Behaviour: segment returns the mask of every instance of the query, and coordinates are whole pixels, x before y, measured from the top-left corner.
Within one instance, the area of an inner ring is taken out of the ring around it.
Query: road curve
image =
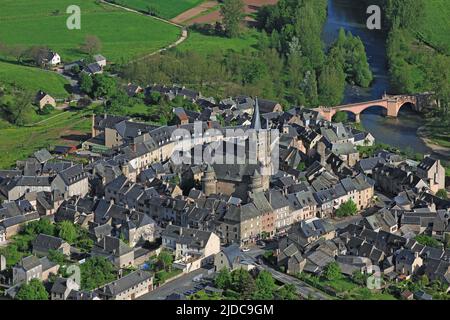
[[[134,9],[129,8],[121,5],[109,2],[104,0],[100,0],[100,2],[126,11],[145,16],[155,19],[160,21],[174,26],[180,28],[181,32],[180,38],[176,41],[165,47],[143,56],[129,61],[129,63],[135,62],[160,53],[177,46],[183,42],[188,38],[188,32],[185,27],[181,25],[165,19],[147,14]]]

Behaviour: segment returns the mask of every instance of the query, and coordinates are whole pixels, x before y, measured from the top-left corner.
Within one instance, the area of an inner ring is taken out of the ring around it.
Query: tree
[[[320,104],[326,106],[334,106],[339,105],[342,101],[344,96],[345,82],[345,74],[341,66],[337,62],[330,59],[323,69],[320,74],[318,83],[319,91],[319,96]]]
[[[158,263],[162,265],[164,270],[169,270],[170,272],[173,261],[173,255],[169,252],[165,250],[162,250],[158,256]]]
[[[421,288],[427,287],[430,283],[430,281],[427,275],[425,274],[420,277],[420,285],[423,287]]]
[[[48,294],[43,284],[40,280],[36,279],[32,279],[28,284],[26,283],[22,284],[16,296],[16,299],[21,300],[48,300]]]
[[[27,123],[33,109],[31,104],[32,100],[32,96],[31,92],[23,91],[19,91],[13,96],[6,96],[0,97],[0,108],[2,111],[5,119],[14,125],[21,126]]]
[[[436,192],[436,196],[442,199],[447,200],[448,198],[447,191],[444,189],[440,189]]]
[[[275,282],[270,272],[263,270],[258,275],[255,282],[256,286],[256,290],[253,296],[254,299],[259,300],[268,300],[273,299],[274,293],[274,292],[276,288]]]
[[[19,64],[20,63],[21,63],[23,58],[25,57],[28,49],[25,46],[21,45],[17,45],[15,46],[9,47],[8,51],[10,55],[14,56]]]
[[[159,14],[159,12],[157,8],[153,6],[148,5],[146,9],[147,9],[147,14],[151,15],[152,16],[158,16]]]
[[[96,256],[86,260],[86,262],[80,265],[81,273],[81,288],[84,290],[92,290],[97,288],[116,279],[116,271],[114,267],[111,262],[104,257]]]
[[[287,284],[283,286],[275,292],[275,299],[278,300],[298,300],[299,298],[296,289],[295,285],[291,284]]]
[[[49,49],[45,46],[33,46],[28,50],[27,55],[32,59],[36,66],[40,66],[44,63],[46,58],[47,58],[49,51]]]
[[[100,40],[97,36],[93,35],[87,35],[84,42],[80,47],[81,51],[90,55],[100,52],[102,47],[102,44]]]
[[[331,281],[335,280],[340,279],[342,275],[341,270],[338,264],[339,263],[332,261],[334,262],[331,262],[325,267],[324,272],[324,276],[327,280]]]
[[[65,220],[58,224],[58,236],[63,239],[67,241],[69,244],[73,244],[76,240],[78,236],[77,230],[73,223]]]
[[[232,281],[231,275],[228,269],[226,268],[222,268],[217,275],[214,282],[215,282],[215,286],[220,289],[226,290],[227,289],[231,287]]]
[[[366,277],[361,271],[357,270],[352,274],[352,280],[356,283],[360,285],[364,285],[366,281]]]
[[[306,166],[304,162],[300,162],[297,167],[297,170],[302,171],[304,171],[305,170]]]
[[[24,227],[23,232],[30,235],[35,236],[42,233],[42,234],[51,235],[51,236],[55,235],[55,226],[47,219],[41,219],[37,221],[33,221],[29,223]]]
[[[80,77],[80,89],[85,93],[90,95],[92,94],[93,84],[93,80],[91,76],[86,73],[82,73]]]
[[[241,299],[250,299],[253,295],[256,288],[255,282],[249,272],[241,268],[240,269],[234,270],[231,275],[232,277],[232,290],[233,290],[239,293]]]
[[[223,4],[220,11],[223,17],[223,21],[225,28],[225,32],[227,36],[231,38],[236,37],[240,34],[241,23],[242,23],[244,16],[244,4],[242,0],[224,0]]]
[[[111,77],[107,76],[103,74],[97,74],[95,75],[94,76],[92,93],[94,97],[103,97],[108,98],[113,96],[117,94],[117,84],[115,79]]]
[[[439,241],[432,237],[424,234],[420,234],[415,237],[415,240],[420,244],[427,246],[438,248],[442,247],[442,245]]]
[[[5,247],[1,248],[0,249],[0,254],[4,256],[6,259],[7,266],[13,266],[17,264],[19,262],[23,255],[23,253],[19,252],[18,246],[14,243],[12,243]]]
[[[346,123],[348,121],[348,117],[347,112],[343,111],[337,111],[335,115],[333,117],[333,121],[335,122],[339,122]]]
[[[336,211],[336,216],[341,217],[351,216],[356,214],[358,210],[356,205],[352,199],[349,199],[349,200],[340,205],[340,206]]]
[[[53,262],[59,264],[60,266],[64,264],[66,259],[65,255],[62,252],[55,250],[50,249],[48,255],[48,259]]]

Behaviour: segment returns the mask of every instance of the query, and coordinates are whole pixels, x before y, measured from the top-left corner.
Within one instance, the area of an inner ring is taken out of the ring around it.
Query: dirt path
[[[65,112],[58,113],[58,114],[42,120],[34,123],[24,125],[27,127],[30,127],[37,126],[46,122],[62,115],[70,111],[63,111]]]
[[[204,2],[197,6],[182,13],[176,17],[171,20],[173,22],[179,24],[181,24],[188,21],[193,18],[196,17],[202,13],[220,4],[217,1],[213,0],[209,1]]]
[[[129,63],[130,63],[144,59],[147,57],[160,53],[169,49],[177,46],[186,40],[188,36],[188,31],[181,25],[177,23],[157,17],[149,15],[133,9],[126,7],[113,3],[104,0],[100,0],[102,3],[119,8],[126,11],[145,16],[158,20],[163,22],[177,27],[181,29],[181,34],[179,39],[175,42],[165,47],[143,56],[136,59],[130,60]]]

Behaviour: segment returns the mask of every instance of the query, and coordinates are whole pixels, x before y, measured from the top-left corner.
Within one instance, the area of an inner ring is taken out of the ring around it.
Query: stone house
[[[40,258],[40,259],[33,255],[25,257],[15,266],[13,268],[13,283],[14,285],[25,282],[26,283],[33,279],[38,279],[42,281],[46,281],[51,274],[57,274],[59,267],[59,265],[52,262],[46,257]]]
[[[74,196],[79,196],[83,197],[87,195],[89,191],[89,186],[88,177],[81,164],[73,166],[58,173],[58,174],[52,182],[51,185],[53,190],[58,190],[63,196],[66,199],[70,198]]]
[[[255,267],[252,262],[247,259],[242,253],[238,244],[233,244],[223,248],[220,252],[215,255],[214,262],[215,269],[217,272],[225,268],[231,271],[241,268],[248,271]]]
[[[4,237],[8,240],[10,239],[17,234],[18,234],[22,227],[24,225],[29,222],[34,221],[36,221],[40,219],[39,213],[35,212],[29,212],[31,213],[27,213],[9,217],[3,220],[0,224],[1,227],[3,227],[4,233]]]
[[[288,242],[280,242],[280,245],[285,245],[284,247],[280,247],[278,251],[277,258],[277,265],[284,268],[287,274],[295,275],[303,271],[306,261],[302,256],[297,244],[293,243],[288,244]]]
[[[149,272],[138,270],[131,273],[100,288],[96,290],[96,292],[101,300],[133,300],[153,290],[153,275]]]
[[[48,255],[49,251],[52,250],[58,251],[62,253],[67,256],[71,255],[70,254],[70,246],[67,242],[60,238],[44,234],[39,234],[33,241],[32,239],[33,254],[45,256]]]
[[[14,201],[20,198],[26,194],[32,192],[42,192],[40,191],[50,192],[52,191],[51,178],[47,176],[20,176],[9,179],[3,187],[1,191],[9,201]]]
[[[165,230],[161,232],[162,242],[162,247],[168,249],[173,252],[176,260],[182,259],[187,256],[198,256],[202,263],[213,262],[215,254],[220,253],[220,239],[214,232],[205,231],[181,227],[173,225],[168,225]]]
[[[110,260],[115,266],[119,268],[123,268],[134,265],[134,250],[127,245],[121,240],[118,238],[106,235],[97,242],[92,249],[91,255],[96,256],[103,256]]]
[[[430,190],[434,193],[441,189],[445,189],[445,170],[440,161],[428,156],[423,159],[417,167],[417,175],[425,181],[429,186]]]
[[[51,289],[50,292],[50,299],[53,300],[67,300],[72,291],[78,291],[80,288],[79,284],[78,284],[71,278],[64,278],[58,277],[53,284]]]
[[[35,104],[40,108],[38,109],[42,109],[47,105],[51,105],[52,107],[56,107],[56,100],[51,96],[43,91],[38,91],[35,98]]]
[[[277,232],[279,232],[292,224],[292,220],[289,213],[289,202],[281,191],[275,190],[270,190],[266,192],[266,197],[273,210],[275,217],[275,228]]]
[[[416,274],[419,269],[423,264],[423,260],[419,255],[419,253],[407,249],[403,249],[398,252],[395,256],[395,271],[399,273],[404,275],[409,276]]]

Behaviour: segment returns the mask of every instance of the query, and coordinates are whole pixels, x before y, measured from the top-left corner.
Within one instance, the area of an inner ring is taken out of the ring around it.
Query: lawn
[[[151,7],[155,9],[160,17],[167,19],[171,19],[188,10],[204,2],[204,0],[115,0],[114,3],[121,4],[134,9],[146,12],[148,7]]]
[[[32,6],[28,0],[3,0],[0,12],[0,41],[10,45],[22,45],[26,46],[39,45],[45,45],[59,53],[64,61],[75,60],[85,55],[78,49],[87,35],[95,35],[101,40],[103,47],[101,53],[108,59],[112,61],[118,61],[146,54],[157,50],[177,40],[180,34],[179,28],[155,19],[122,10],[106,4],[100,4],[93,0],[56,0],[34,1]],[[70,14],[66,14],[66,10],[69,5],[78,5],[81,10],[81,30],[69,30],[65,24]]]
[[[38,90],[42,90],[57,98],[66,98],[69,94],[64,87],[68,84],[67,80],[58,74],[35,68],[18,65],[12,63],[0,62],[0,83],[4,83],[12,85],[16,85],[26,90],[29,90],[36,93]]]
[[[16,160],[25,159],[40,148],[45,148],[53,146],[57,144],[69,144],[63,137],[72,133],[71,131],[75,131],[79,134],[86,134],[90,132],[90,125],[91,121],[89,117],[90,110],[85,111],[66,112],[46,121],[40,125],[32,127],[16,127],[9,125],[2,126],[0,122],[1,131],[0,129],[0,169],[5,169],[9,168],[15,164]]]
[[[443,49],[448,54],[450,54],[450,21],[448,17],[450,16],[450,4],[448,0],[424,0],[425,8],[424,21],[422,26],[420,28],[419,32],[421,32],[429,42]]]
[[[208,54],[220,51],[235,50],[233,51],[239,52],[243,50],[247,50],[256,51],[254,47],[258,42],[258,32],[254,29],[247,29],[239,38],[229,38],[217,36],[207,35],[197,32],[191,31],[187,40],[178,46],[178,50],[192,50],[204,54]]]

